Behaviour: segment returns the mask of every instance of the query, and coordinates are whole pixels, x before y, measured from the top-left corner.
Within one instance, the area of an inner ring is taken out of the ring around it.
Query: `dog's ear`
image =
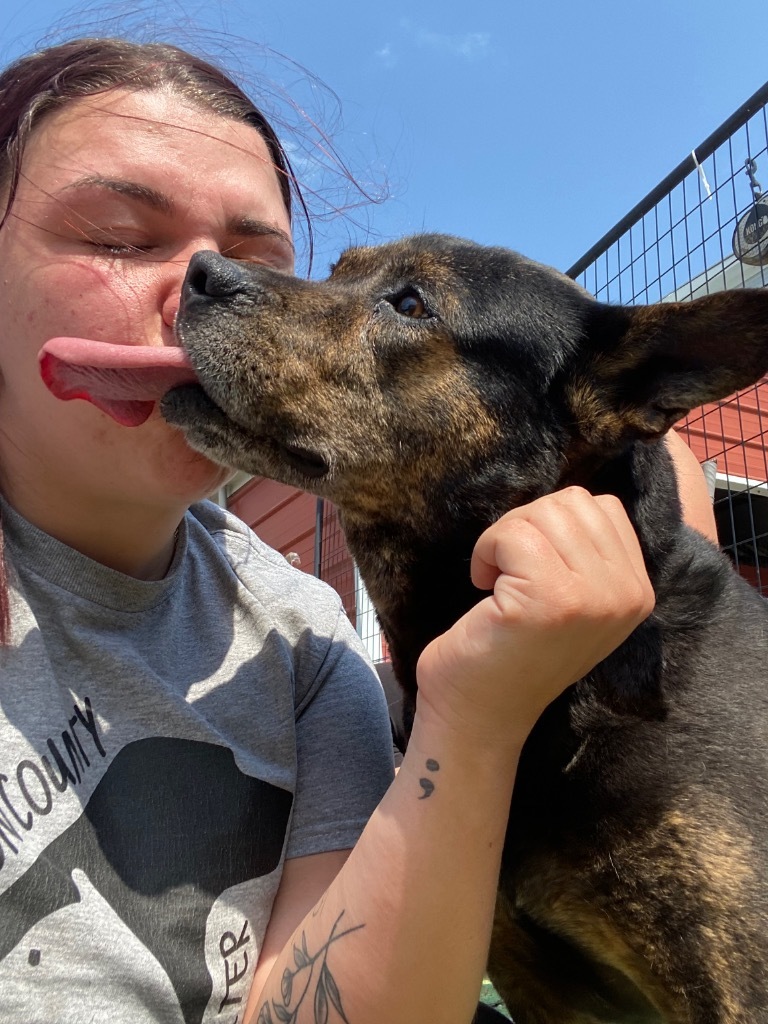
[[[587,441],[602,446],[619,444],[628,440],[658,438],[693,408],[725,397],[759,380],[768,370],[768,292],[758,288],[719,293],[689,302],[662,303],[643,307],[613,307],[594,303],[589,314],[586,336],[565,393],[579,432]]]

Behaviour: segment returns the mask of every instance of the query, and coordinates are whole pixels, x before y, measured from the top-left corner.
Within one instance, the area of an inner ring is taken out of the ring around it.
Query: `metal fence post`
[[[324,499],[317,497],[316,506],[315,537],[314,540],[314,562],[313,573],[317,578],[321,578],[322,546],[322,537],[324,513]]]

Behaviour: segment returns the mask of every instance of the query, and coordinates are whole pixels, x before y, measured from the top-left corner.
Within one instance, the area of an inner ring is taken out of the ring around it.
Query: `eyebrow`
[[[170,216],[175,212],[175,206],[172,200],[163,193],[153,188],[129,180],[109,178],[98,175],[89,175],[74,181],[60,191],[65,192],[84,189],[93,187],[102,188],[138,200]]]
[[[290,236],[285,232],[263,221],[243,215],[230,221],[227,226],[230,234],[242,237],[251,237],[270,236],[278,238],[284,242],[294,251],[294,243]]]
[[[65,192],[95,187],[102,188],[139,201],[168,216],[176,214],[176,206],[172,199],[162,192],[149,186],[125,179],[110,178],[98,175],[88,175],[71,183],[60,191]],[[280,239],[294,252],[293,240],[287,233],[261,220],[247,216],[240,216],[227,222],[227,229],[230,234],[242,237],[256,237],[271,236]]]

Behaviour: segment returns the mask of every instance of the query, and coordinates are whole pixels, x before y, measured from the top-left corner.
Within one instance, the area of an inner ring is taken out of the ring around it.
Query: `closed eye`
[[[273,235],[267,233],[236,241],[232,244],[221,249],[221,253],[227,257],[245,262],[268,266],[289,273],[293,271],[293,247],[276,233]]]
[[[123,227],[115,225],[101,225],[91,222],[79,223],[85,219],[79,216],[75,220],[65,219],[64,226],[86,247],[100,254],[114,257],[139,256],[146,255],[158,249],[156,241],[151,239],[146,231],[139,231],[134,226]]]
[[[156,247],[151,245],[136,245],[123,242],[114,241],[114,242],[89,239],[86,242],[87,245],[103,253],[114,256],[146,255]]]

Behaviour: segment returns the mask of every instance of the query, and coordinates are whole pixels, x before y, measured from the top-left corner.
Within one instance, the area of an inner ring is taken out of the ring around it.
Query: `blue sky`
[[[57,0],[37,0],[0,15],[0,56],[6,61],[36,44],[57,21],[72,31],[129,28],[200,48],[233,64],[288,124],[283,133],[319,218],[316,275],[350,242],[374,242],[421,230],[443,231],[513,248],[565,270],[768,78],[756,32],[764,22],[764,7],[748,0],[733,8],[713,0],[594,0],[589,4],[548,0],[409,1],[333,0],[239,0],[71,5]],[[312,124],[318,124],[365,193],[381,201],[369,203],[348,182]],[[292,96],[296,110],[280,97]]]

